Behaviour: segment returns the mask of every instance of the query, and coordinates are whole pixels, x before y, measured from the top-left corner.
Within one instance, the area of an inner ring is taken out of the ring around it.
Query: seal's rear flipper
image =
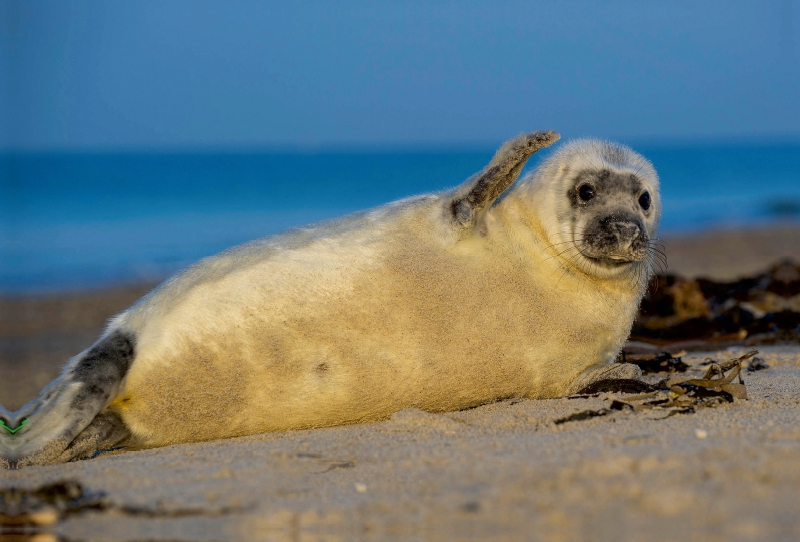
[[[38,397],[13,414],[11,419],[13,434],[5,435],[0,448],[0,462],[2,466],[14,468],[58,462],[62,456],[67,459],[84,457],[93,445],[102,447],[125,437],[117,417],[105,415],[93,425],[96,418],[114,398],[134,359],[136,338],[132,333],[116,330],[107,334],[89,349],[71,360],[59,378],[47,386]],[[70,451],[70,444],[88,428],[90,428]]]
[[[129,431],[120,418],[114,412],[104,411],[95,418],[70,444],[53,463],[58,463],[91,458],[104,451],[115,449],[131,436]]]
[[[456,190],[456,194],[449,203],[449,209],[455,223],[463,227],[473,226],[483,212],[516,180],[528,158],[539,150],[549,146],[559,139],[560,135],[552,130],[523,134],[504,143],[484,170],[472,177]]]

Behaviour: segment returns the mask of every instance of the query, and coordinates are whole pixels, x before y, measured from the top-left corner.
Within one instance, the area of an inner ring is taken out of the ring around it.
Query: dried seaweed
[[[33,489],[23,489],[14,487],[0,488],[0,540],[5,540],[4,536],[28,535],[47,531],[41,531],[71,515],[91,511],[101,511],[114,510],[125,515],[151,517],[179,517],[201,515],[221,515],[239,511],[242,508],[224,508],[211,510],[203,509],[169,509],[129,506],[121,506],[107,500],[105,493],[87,490],[80,482],[67,480],[44,485]]]
[[[755,358],[758,350],[752,350],[743,356],[719,364],[712,360],[703,376],[699,378],[688,376],[673,376],[663,379],[650,391],[636,395],[623,397],[613,396],[609,407],[597,410],[585,410],[554,421],[558,425],[569,422],[589,419],[608,415],[615,411],[629,410],[635,412],[650,410],[663,411],[667,413],[662,419],[678,414],[693,413],[702,408],[714,407],[740,400],[748,400],[746,388],[742,376],[742,363]],[[579,395],[574,397],[586,397],[589,395]]]
[[[581,421],[597,417],[601,417],[610,414],[611,410],[607,408],[596,410],[586,410],[575,413],[563,418],[558,419],[553,422],[557,425],[574,421]]]
[[[726,362],[710,364],[702,379],[683,376],[674,376],[661,380],[658,385],[662,393],[660,398],[656,398],[652,395],[629,398],[626,402],[636,411],[645,408],[676,409],[679,411],[692,412],[699,408],[714,406],[724,403],[730,403],[737,399],[748,399],[746,389],[741,373],[742,363],[754,357],[759,351],[753,350],[742,356]],[[642,403],[636,399],[648,399]]]
[[[89,510],[103,510],[106,506],[104,493],[86,491],[80,483],[73,481],[61,481],[31,490],[20,489],[12,487],[0,489],[0,527],[7,531],[12,526],[35,525],[48,525],[54,523],[67,514]]]
[[[707,279],[690,280],[672,275],[658,275],[653,277],[648,294],[643,300],[632,333],[633,340],[665,345],[680,342],[683,348],[703,348],[720,346],[703,343],[770,344],[781,342],[800,342],[800,264],[785,259],[760,275],[731,282],[718,282]]]
[[[749,360],[747,368],[748,372],[754,372],[762,370],[765,370],[769,368],[769,366],[763,358],[756,356]]]

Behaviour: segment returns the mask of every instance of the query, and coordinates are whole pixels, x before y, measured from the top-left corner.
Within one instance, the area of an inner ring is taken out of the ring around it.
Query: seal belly
[[[282,429],[323,426],[382,418],[410,405],[427,410],[449,410],[472,406],[504,396],[526,394],[531,380],[526,360],[529,341],[535,336],[535,317],[527,308],[537,305],[528,298],[539,294],[520,290],[518,280],[504,288],[486,286],[494,281],[508,279],[467,255],[449,253],[418,243],[399,242],[401,249],[376,258],[373,252],[363,268],[354,253],[340,255],[341,279],[318,284],[309,269],[297,265],[298,254],[292,257],[292,292],[268,285],[270,275],[283,275],[291,271],[276,262],[250,271],[252,277],[233,276],[193,290],[189,298],[142,333],[140,350],[120,398],[114,406],[132,431],[154,446],[153,438],[179,442]],[[318,255],[309,255],[309,260],[319,261]],[[243,293],[241,283],[251,284]]]

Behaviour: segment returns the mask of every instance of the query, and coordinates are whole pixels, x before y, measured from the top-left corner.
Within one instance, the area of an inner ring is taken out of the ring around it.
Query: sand
[[[746,230],[734,230],[714,231],[692,235],[667,237],[663,240],[668,258],[669,267],[668,271],[693,278],[700,277],[712,278],[722,281],[730,281],[762,272],[765,266],[785,258],[800,260],[800,229],[797,225],[780,227]]]
[[[0,472],[0,486],[31,487],[64,479],[80,480],[89,490],[105,492],[108,510],[73,515],[46,531],[66,539],[99,540],[522,540],[800,540],[800,345],[761,347],[769,369],[745,375],[750,400],[665,418],[663,412],[615,412],[608,416],[559,424],[553,422],[575,412],[609,406],[609,396],[585,399],[509,400],[462,412],[435,414],[406,410],[384,422],[317,430],[287,432],[143,451],[106,454],[89,461]],[[3,380],[0,402],[28,400],[38,386],[18,381],[8,386],[8,369],[14,360],[39,360],[13,373],[19,378],[29,371],[44,381],[55,375],[61,362],[89,344],[108,316],[130,304],[146,287],[4,302],[1,343]],[[800,231],[786,228],[666,240],[671,271],[725,278],[759,271],[774,259],[800,253]],[[740,347],[728,351],[692,353],[683,358],[697,370],[707,356],[723,361],[745,351]]]

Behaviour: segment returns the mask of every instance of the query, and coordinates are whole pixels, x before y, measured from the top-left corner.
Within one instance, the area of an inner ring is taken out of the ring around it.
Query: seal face
[[[576,216],[574,237],[581,255],[601,265],[616,266],[644,259],[649,240],[645,222],[653,212],[650,193],[644,182],[635,173],[619,172],[604,168],[598,171],[590,170],[581,171],[575,176],[570,194]]]
[[[549,226],[548,235],[553,245],[561,248],[559,255],[589,274],[606,278],[622,274],[636,273],[643,277],[657,252],[655,235],[660,217],[659,179],[651,163],[627,147],[616,143],[594,140],[576,140],[565,145],[552,156],[528,179],[520,180],[521,184],[530,183],[531,199],[547,202],[548,207],[538,206],[538,213]],[[558,191],[547,199],[547,190]]]
[[[367,211],[248,243],[203,260],[173,277],[114,319],[97,343],[69,361],[61,375],[19,412],[0,411],[0,465],[18,467],[91,457],[97,450],[121,446],[142,448],[291,429],[311,428],[382,419],[409,406],[432,412],[462,409],[509,397],[541,398],[568,395],[600,381],[636,378],[636,366],[612,363],[628,336],[653,263],[653,243],[660,212],[657,175],[649,162],[623,145],[585,139],[562,146],[531,173],[515,183],[528,157],[559,139],[555,132],[526,133],[505,143],[483,170],[454,189],[406,199]]]

